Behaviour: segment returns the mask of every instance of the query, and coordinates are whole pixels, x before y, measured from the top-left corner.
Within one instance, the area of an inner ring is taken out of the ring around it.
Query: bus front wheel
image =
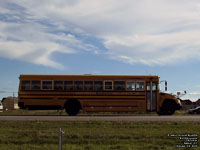
[[[77,115],[79,112],[81,108],[80,102],[75,99],[70,99],[69,101],[68,99],[65,105],[65,109],[68,115],[73,116]]]
[[[170,100],[166,100],[163,104],[163,106],[161,108],[160,112],[157,113],[160,115],[173,115],[176,109],[176,105],[174,101]]]

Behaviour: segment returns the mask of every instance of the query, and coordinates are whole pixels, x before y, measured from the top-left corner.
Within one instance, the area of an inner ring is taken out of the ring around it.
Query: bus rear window
[[[97,91],[102,91],[103,89],[103,81],[94,81],[94,90]]]
[[[40,80],[32,80],[32,90],[40,90]]]
[[[52,90],[52,81],[42,81],[42,89],[45,90]]]
[[[23,84],[21,86],[21,90],[25,91],[26,90],[30,90],[30,81],[28,80],[24,80],[20,83]]]

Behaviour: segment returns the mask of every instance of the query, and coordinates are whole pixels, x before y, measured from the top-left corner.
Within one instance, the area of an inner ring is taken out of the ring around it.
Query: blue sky
[[[187,91],[187,95],[182,98],[189,98],[193,100],[200,98],[200,72],[199,68],[200,60],[200,3],[198,0],[122,0],[91,0],[45,0],[41,1],[37,0],[16,0],[8,1],[0,0],[0,67],[1,71],[0,86],[0,99],[5,96],[10,96],[14,91],[17,96],[18,86],[18,78],[20,74],[121,74],[144,74],[159,75],[162,80],[168,80],[168,90],[173,93],[180,91]]]

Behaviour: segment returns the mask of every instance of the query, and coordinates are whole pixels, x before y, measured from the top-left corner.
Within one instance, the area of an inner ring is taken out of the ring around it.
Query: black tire
[[[77,115],[79,112],[81,108],[80,102],[75,99],[71,99],[67,101],[65,105],[65,109],[68,115],[73,116]]]
[[[162,106],[160,110],[160,112],[156,112],[160,115],[173,115],[176,110],[176,103],[172,100],[165,100],[165,101]]]

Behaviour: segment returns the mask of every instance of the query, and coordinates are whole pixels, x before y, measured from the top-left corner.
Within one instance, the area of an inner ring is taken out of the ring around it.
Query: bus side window
[[[104,90],[112,90],[113,88],[113,81],[104,81]]]
[[[40,80],[32,80],[32,90],[40,90]]]
[[[119,91],[124,91],[125,89],[125,81],[114,81],[114,90]]]
[[[30,81],[28,80],[25,80],[21,81],[21,90],[25,91],[26,90],[30,90]]]
[[[83,81],[74,81],[74,90],[77,91],[82,91],[83,89]]]
[[[54,90],[59,91],[63,90],[63,81],[54,81]]]
[[[52,90],[53,86],[52,88],[52,81],[46,80],[47,81],[42,81],[42,89],[45,90]]]
[[[93,89],[93,81],[84,81],[84,90],[87,91],[92,91]]]
[[[136,91],[144,91],[145,87],[144,89],[144,81],[136,81]]]
[[[135,91],[135,81],[127,81],[126,83],[126,87],[127,91]]]
[[[94,81],[94,90],[97,91],[102,91],[103,89],[103,81]]]
[[[67,91],[73,91],[73,81],[64,81],[64,90]]]

